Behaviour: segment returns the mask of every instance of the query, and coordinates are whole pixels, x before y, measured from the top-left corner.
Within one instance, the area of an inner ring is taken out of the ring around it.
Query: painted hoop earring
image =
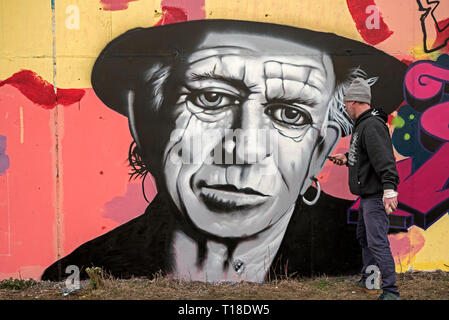
[[[302,198],[302,199],[305,204],[311,206],[315,204],[318,200],[320,196],[321,190],[321,188],[318,180],[316,177],[312,177],[311,180],[316,183],[317,189],[317,193],[315,197],[312,201],[307,200],[303,195]]]

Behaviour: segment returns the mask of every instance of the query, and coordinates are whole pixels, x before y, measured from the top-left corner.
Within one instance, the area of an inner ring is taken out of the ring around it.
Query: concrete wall
[[[392,227],[389,237],[397,271],[449,269],[449,215],[449,149],[448,140],[449,106],[449,61],[447,40],[449,36],[449,4],[443,1],[430,4],[426,1],[350,0],[223,1],[215,0],[0,0],[0,278],[40,278],[45,269],[83,244],[139,217],[146,209],[157,193],[155,177],[147,175],[144,182],[141,178],[129,180],[128,151],[133,140],[126,117],[106,106],[92,89],[91,78],[92,68],[99,54],[109,42],[126,31],[136,27],[150,27],[192,20],[215,19],[231,19],[280,24],[334,34],[361,42],[378,49],[404,63],[409,68],[401,84],[394,89],[403,90],[402,100],[390,112],[388,122],[401,181],[399,192],[400,209],[390,216]],[[336,207],[343,212],[348,230],[352,233],[358,212],[358,198],[350,193],[347,184],[347,169],[327,162],[317,176],[323,192],[337,202]],[[339,257],[344,259],[358,259],[346,251],[344,245],[334,252],[311,253],[313,239],[319,232],[326,233],[326,217],[304,238],[310,247],[306,252],[290,250],[289,254],[306,256],[308,265],[317,264],[304,273],[338,272],[338,268],[327,269],[320,266]],[[198,263],[182,260],[182,254],[173,249],[167,254],[173,257],[171,263],[183,279],[191,271],[191,279],[206,280],[203,268],[214,274],[214,260],[210,254],[205,259],[206,266],[198,267]],[[198,252],[202,244],[208,249],[221,241],[209,242],[201,231],[201,236],[174,237],[180,250]],[[333,152],[346,152],[349,146],[349,136],[340,139]],[[319,206],[307,208],[312,216],[314,211],[329,210]],[[115,264],[123,263],[123,269],[131,262],[119,257]],[[239,280],[217,273],[215,278],[225,280]],[[136,262],[143,270],[149,254],[145,254],[145,259]],[[130,252],[134,244],[128,242],[122,250]],[[114,242],[119,248],[126,241],[126,237]],[[97,264],[107,260],[94,257],[91,262]],[[298,230],[290,233],[300,233],[304,226],[297,222]],[[230,245],[226,242],[223,248],[229,256]],[[156,216],[153,224],[165,227]],[[379,65],[379,70],[389,69],[389,65]],[[263,261],[267,256],[264,250],[260,255]],[[342,240],[336,237],[330,240],[336,243]],[[161,119],[160,126],[170,126]]]

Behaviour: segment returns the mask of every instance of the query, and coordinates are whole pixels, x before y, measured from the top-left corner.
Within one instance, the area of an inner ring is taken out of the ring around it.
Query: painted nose
[[[273,136],[273,132],[265,123],[265,118],[264,109],[262,105],[254,100],[249,100],[242,105],[240,110],[236,115],[235,124],[237,124],[229,133],[226,137],[223,145],[225,153],[228,157],[232,156],[233,164],[252,164],[260,162],[271,155]]]

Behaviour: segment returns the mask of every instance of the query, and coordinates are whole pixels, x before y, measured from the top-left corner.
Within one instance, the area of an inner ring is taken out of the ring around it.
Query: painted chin
[[[270,201],[271,197],[251,188],[238,188],[230,184],[216,184],[210,185],[203,181],[199,181],[195,187],[194,185],[194,192],[197,198],[204,203],[207,209],[215,213],[224,214],[241,213],[248,212],[254,209],[259,208]]]
[[[184,203],[186,212],[193,224],[200,230],[219,237],[244,238],[258,233],[270,227],[289,208],[284,208],[281,204],[285,203],[272,188],[273,194],[264,194],[262,191],[247,187],[237,187],[231,184],[220,184],[214,183],[201,179],[195,180],[194,175],[191,176],[189,185],[185,185],[180,196]]]

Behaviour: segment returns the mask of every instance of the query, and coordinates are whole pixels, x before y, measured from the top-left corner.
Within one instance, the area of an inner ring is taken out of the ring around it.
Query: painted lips
[[[268,196],[251,188],[238,188],[233,185],[227,184],[222,185],[218,184],[212,185],[208,185],[202,180],[198,185],[201,197],[209,208],[215,211],[227,212],[237,210],[248,209],[256,207],[262,204],[267,200]]]

